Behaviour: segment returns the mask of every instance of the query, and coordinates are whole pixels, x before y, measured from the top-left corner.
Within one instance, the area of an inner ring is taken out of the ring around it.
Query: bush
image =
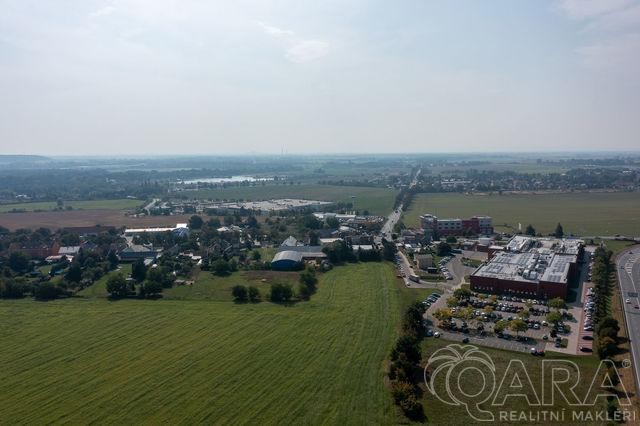
[[[22,284],[18,283],[13,280],[9,279],[0,279],[0,298],[20,298],[24,297],[25,288]]]
[[[250,302],[255,303],[260,302],[261,298],[258,288],[254,287],[255,286],[250,286],[248,289],[248,295]]]
[[[292,286],[288,284],[275,283],[271,285],[270,300],[275,303],[286,303],[290,301],[293,296],[293,291]]]
[[[417,420],[421,419],[424,415],[423,408],[416,395],[409,395],[408,397],[400,401],[399,404],[400,407],[404,413],[408,418],[413,420]]]
[[[214,261],[212,265],[211,266],[212,269],[215,274],[220,276],[227,275],[230,271],[230,267],[229,262],[223,259],[219,259],[215,261]]]
[[[61,289],[60,289],[50,282],[44,282],[34,287],[34,297],[38,300],[52,300],[57,298],[61,293]]]
[[[249,300],[248,291],[246,287],[242,285],[237,285],[232,288],[232,295],[236,303],[245,303]]]
[[[145,280],[140,286],[139,291],[139,296],[146,298],[154,298],[159,296],[163,288],[161,283],[156,281]]]
[[[600,334],[607,329],[611,329],[615,332],[614,337],[616,336],[620,329],[618,321],[611,317],[604,317],[598,324],[597,329],[597,333],[600,337],[603,334]],[[608,330],[607,333],[611,333]]]
[[[391,386],[391,392],[395,402],[398,404],[402,401],[415,394],[415,388],[413,384],[403,381],[394,381]]]
[[[112,275],[107,279],[106,288],[111,297],[125,297],[130,293],[131,287],[122,274],[118,273]]]
[[[598,339],[598,354],[601,359],[608,358],[615,354],[617,347],[616,341],[609,337],[602,337]]]

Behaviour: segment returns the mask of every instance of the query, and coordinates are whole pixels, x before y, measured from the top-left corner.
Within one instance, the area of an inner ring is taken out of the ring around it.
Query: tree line
[[[423,321],[424,307],[420,302],[415,302],[407,308],[403,316],[400,335],[391,352],[387,375],[391,383],[391,392],[395,403],[410,420],[420,420],[424,418],[424,411],[420,399],[422,392],[419,385],[422,380],[421,357],[421,342],[425,332],[425,327]]]

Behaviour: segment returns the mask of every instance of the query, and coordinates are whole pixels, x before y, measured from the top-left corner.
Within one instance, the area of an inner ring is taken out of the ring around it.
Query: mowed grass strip
[[[284,185],[264,184],[266,185],[229,187],[216,189],[195,191],[187,193],[189,197],[199,199],[230,200],[242,199],[247,200],[264,200],[276,198],[297,198],[314,200],[353,203],[356,209],[361,211],[368,210],[371,214],[386,215],[392,211],[397,190],[386,188],[323,185],[314,184]]]
[[[383,382],[384,361],[396,336],[400,313],[400,294],[391,265],[372,263],[339,267],[321,276],[318,293],[310,301],[287,307],[267,303],[239,305],[228,302],[161,300],[155,301],[126,300],[111,302],[99,298],[62,300],[50,303],[37,303],[30,300],[0,302],[0,322],[3,326],[0,381],[0,416],[2,424],[25,423],[29,424],[102,422],[119,423],[280,423],[389,424],[397,420],[395,407]]]
[[[65,201],[62,207],[63,209],[69,206],[75,209],[99,209],[120,210],[133,209],[143,204],[144,201],[132,199],[116,199],[112,200],[99,200],[77,201]],[[35,202],[25,203],[3,204],[0,205],[0,213],[10,212],[14,210],[27,211],[32,211],[41,210],[46,211],[55,209],[58,207],[57,202],[53,201],[51,202]]]
[[[489,373],[487,382],[483,382],[482,374],[471,369],[460,376],[460,388],[453,382],[448,386],[460,401],[467,401],[473,409],[475,403],[490,395],[488,399],[480,404],[479,409],[493,413],[496,424],[529,424],[533,425],[564,424],[604,424],[596,418],[597,413],[606,413],[606,400],[602,397],[598,398],[594,405],[572,405],[562,397],[564,391],[570,397],[569,388],[577,381],[574,391],[577,398],[581,401],[585,400],[595,376],[597,377],[591,396],[604,392],[599,386],[604,377],[602,371],[597,375],[600,361],[594,353],[589,356],[571,356],[547,351],[544,357],[533,356],[527,353],[496,349],[480,346],[475,346],[489,358],[495,367],[495,389],[491,392],[492,381]],[[428,423],[455,425],[482,424],[469,415],[464,405],[452,406],[443,402],[436,396],[427,391],[422,397]],[[554,360],[559,363],[569,362],[576,366],[567,367],[573,372],[579,371],[579,376],[575,375],[571,377],[566,385],[561,384],[557,385],[554,398],[550,398],[550,378]],[[461,350],[461,343],[442,339],[428,338],[423,341],[422,352],[425,363],[437,351],[453,344],[459,353],[464,353],[474,345],[465,345]],[[447,381],[441,376],[433,382],[436,394],[447,400]],[[472,361],[467,361],[465,365],[469,368],[477,368],[481,371],[488,372],[483,365]],[[469,394],[478,393],[478,399],[467,399],[458,393],[460,389],[465,389]],[[551,413],[561,420],[564,411],[564,421],[552,421]],[[543,371],[547,385],[543,392]],[[492,400],[501,391],[495,406]],[[546,370],[543,370],[543,360],[547,363]],[[535,405],[544,401],[550,405]],[[506,412],[506,420],[500,416]],[[547,400],[542,400],[545,391]],[[529,404],[524,394],[534,405]],[[435,367],[431,366],[430,371],[432,374]],[[519,416],[525,417],[518,421]],[[528,386],[529,379],[532,387]],[[447,351],[445,355],[452,354]],[[504,398],[508,394],[512,396]]]
[[[547,234],[553,232],[558,221],[562,224],[565,233],[585,236],[640,235],[640,192],[591,192],[587,193],[552,193],[535,195],[529,194],[486,195],[446,194],[418,194],[403,220],[409,226],[420,227],[419,216],[425,213],[431,213],[443,218],[454,217],[466,218],[475,215],[488,215],[493,217],[494,227],[500,231],[510,231],[504,224],[515,229],[521,224],[523,229],[531,223],[539,233]]]

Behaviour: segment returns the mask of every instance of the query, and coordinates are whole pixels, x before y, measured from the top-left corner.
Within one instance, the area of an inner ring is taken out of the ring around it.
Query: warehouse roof
[[[546,238],[537,238],[525,236],[514,236],[506,246],[508,251],[498,252],[489,263],[478,268],[472,275],[506,280],[528,282],[545,282],[564,283],[568,281],[571,264],[576,263],[582,244],[581,240]]]
[[[302,253],[294,251],[287,250],[283,251],[277,252],[272,261],[272,262],[283,261],[287,261],[285,260],[296,262],[298,263],[302,261]]]

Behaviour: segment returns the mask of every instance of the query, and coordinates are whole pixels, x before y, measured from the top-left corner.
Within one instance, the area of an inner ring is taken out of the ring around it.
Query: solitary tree
[[[567,305],[566,306],[566,302],[563,299],[558,297],[559,298],[554,298],[549,300],[548,302],[548,306],[557,310],[558,311],[561,309],[565,309]]]
[[[436,310],[433,314],[435,318],[442,322],[448,322],[452,317],[452,313],[450,309],[446,308],[443,308]]]
[[[511,321],[509,325],[510,329],[514,331],[517,335],[521,332],[526,331],[528,327],[526,323],[526,322],[521,319],[515,319]]]
[[[467,300],[472,296],[472,292],[467,288],[462,288],[457,289],[454,291],[454,295],[457,299],[462,300]]]
[[[109,264],[109,268],[112,270],[117,268],[118,262],[119,260],[114,250],[110,250],[107,256],[107,260]]]
[[[132,269],[131,276],[136,282],[140,282],[144,281],[147,272],[147,268],[144,264],[144,261],[141,259],[137,259],[132,265]]]
[[[233,297],[235,302],[238,303],[244,303],[248,301],[248,292],[246,287],[242,285],[237,285],[233,287],[232,292]]]
[[[189,228],[194,229],[201,229],[203,225],[204,221],[201,217],[197,215],[194,215],[190,217],[189,222]]]
[[[230,269],[229,264],[226,260],[222,259],[217,259],[219,260],[214,261],[212,265],[213,272],[217,275],[225,275],[229,273]]]
[[[140,285],[139,291],[139,295],[146,298],[157,297],[162,291],[162,284],[156,281],[146,280]]]
[[[530,236],[534,236],[536,235],[536,231],[534,227],[530,224],[526,226],[525,233],[525,234]]]
[[[529,310],[528,309],[524,309],[518,313],[517,316],[522,319],[525,320],[529,318],[531,314]]]
[[[562,318],[559,312],[551,312],[545,316],[547,321],[556,325],[559,323]]]
[[[564,233],[562,225],[559,222],[556,227],[554,232],[554,236],[557,238],[562,238],[564,235]]]
[[[500,333],[502,332],[509,327],[509,322],[508,322],[505,320],[500,320],[496,322],[493,328],[496,333]]]
[[[607,358],[611,356],[615,353],[617,346],[615,340],[607,336],[598,339],[598,354],[601,359]]]
[[[119,273],[113,274],[108,278],[106,285],[106,289],[109,294],[113,297],[125,297],[129,294],[130,286],[123,275]]]
[[[292,286],[288,284],[275,283],[271,285],[271,291],[270,298],[272,302],[279,303],[285,303],[289,301],[293,296],[293,291]]]
[[[81,267],[77,262],[73,262],[70,266],[66,274],[65,275],[65,279],[70,282],[74,283],[78,283],[81,281],[82,277],[82,271]]]

